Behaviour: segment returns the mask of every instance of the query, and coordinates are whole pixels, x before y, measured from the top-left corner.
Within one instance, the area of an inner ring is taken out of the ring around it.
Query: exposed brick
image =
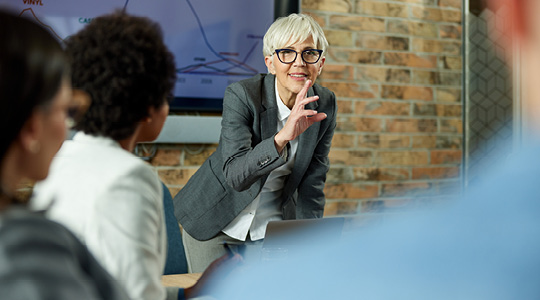
[[[308,9],[325,11],[338,12],[343,12],[347,13],[352,11],[352,5],[350,0],[302,0],[301,4],[303,9]]]
[[[388,183],[382,185],[382,196],[421,196],[430,195],[435,192],[431,189],[431,184],[427,182],[402,182],[400,183]]]
[[[311,16],[322,28],[325,28],[327,26],[326,21],[324,15],[315,12],[309,11],[303,11],[303,15],[304,14]]]
[[[437,136],[436,145],[437,148],[442,149],[461,149],[463,140],[462,136]]]
[[[412,45],[412,52],[421,52],[434,54],[453,55],[461,55],[461,41],[444,41],[427,39],[415,38],[414,37]]]
[[[462,154],[462,150],[432,150],[431,153],[431,164],[457,164],[461,163]]]
[[[360,135],[358,138],[358,146],[364,148],[404,148],[409,147],[410,143],[410,137],[406,135],[398,134],[367,134],[365,135]]]
[[[363,84],[359,84],[354,82],[328,82],[324,81],[323,87],[324,86],[328,88],[335,93],[337,97],[358,98],[368,99],[371,98],[375,98],[375,95],[378,94],[378,86],[374,85]]]
[[[329,183],[350,182],[354,181],[354,176],[352,168],[348,167],[339,167],[331,166],[328,172],[327,173],[327,177],[326,182]]]
[[[372,163],[373,153],[370,151],[346,150],[330,149],[329,157],[331,164],[357,165],[368,165]]]
[[[438,0],[399,0],[400,2],[411,3],[422,4],[431,5],[436,4],[434,3]]]
[[[460,71],[459,73],[455,72],[440,72],[439,75],[439,81],[441,85],[456,86],[462,87],[462,74]]]
[[[436,90],[436,100],[439,102],[452,102],[456,103],[461,102],[461,96],[462,92],[461,89],[449,88],[441,87],[437,87]]]
[[[441,132],[452,133],[457,133],[462,134],[463,132],[463,124],[461,119],[443,119],[439,122],[441,122]]]
[[[374,184],[352,183],[345,183],[341,184],[326,184],[324,190],[327,199],[356,199],[373,198],[378,196],[378,185]]]
[[[462,115],[462,105],[454,105],[448,104],[450,105],[442,104],[437,104],[436,106],[437,116],[444,117],[461,117]]]
[[[405,198],[402,197],[398,198],[390,198],[379,200],[371,200],[361,201],[361,212],[378,212],[382,213],[392,211],[396,211],[402,209],[407,209],[413,207],[417,205],[417,198]]]
[[[356,136],[354,135],[343,133],[335,132],[332,141],[332,147],[341,148],[353,148],[355,145]]]
[[[382,50],[389,50],[404,51],[409,50],[409,39],[404,37],[384,36],[365,34],[359,34],[357,41],[357,46],[367,49]]]
[[[371,17],[353,16],[346,16],[334,15],[330,17],[330,27],[334,29],[342,29],[354,31],[362,31],[381,32],[385,32],[386,28],[384,19],[380,18]]]
[[[349,100],[337,100],[338,111],[338,115],[347,114],[352,114],[353,112],[353,101]]]
[[[456,25],[439,25],[439,35],[441,38],[452,39],[461,39],[462,33],[462,26]]]
[[[339,30],[325,30],[325,37],[326,37],[330,47],[335,46],[342,47],[353,46],[353,34],[351,31]]]
[[[168,187],[170,193],[173,198],[176,196],[181,189],[182,188],[174,187]]]
[[[427,151],[416,151],[413,150],[409,151],[381,151],[377,153],[376,162],[377,165],[386,166],[403,166],[426,165],[428,162],[428,155]]]
[[[425,104],[415,103],[414,106],[413,112],[414,116],[436,116],[436,106],[433,104]]]
[[[180,169],[162,169],[158,170],[158,175],[163,182],[167,185],[185,185],[191,176],[196,172],[198,168],[184,168]]]
[[[462,74],[461,72],[439,72],[419,70],[413,70],[413,83],[419,84],[434,85],[461,86]]]
[[[412,75],[412,82],[416,84],[420,84],[431,85],[439,84],[439,79],[438,72],[433,71],[417,70],[413,70]]]
[[[441,57],[442,63],[442,67],[445,67],[443,68],[453,70],[457,70],[461,71],[462,69],[462,57],[460,56],[443,56],[445,57]]]
[[[462,6],[462,0],[438,0],[439,2],[439,6],[444,7],[449,7],[456,8],[460,9]]]
[[[404,18],[408,17],[408,13],[407,6],[402,4],[394,3],[389,3],[381,1],[373,1],[357,0],[356,5],[356,13],[370,15],[370,16],[393,17],[399,17]]]
[[[325,205],[323,217],[327,217],[339,215],[343,215],[356,214],[358,209],[359,203],[359,201],[327,201]]]
[[[382,53],[375,51],[356,50],[338,49],[334,48],[329,50],[327,59],[335,62],[361,64],[381,64]]]
[[[412,179],[441,179],[454,178],[459,176],[459,167],[420,167],[416,168],[413,168],[412,173]]]
[[[410,107],[409,103],[398,102],[376,101],[358,101],[355,106],[355,114],[360,115],[372,115],[401,116],[405,116],[409,115]]]
[[[433,90],[431,87],[413,86],[402,86],[386,85],[382,85],[382,97],[386,99],[414,100],[420,100],[429,101],[433,100]]]
[[[437,21],[452,22],[461,23],[461,11],[457,10],[453,10],[441,8],[432,8],[417,6],[411,8],[412,16],[415,18],[432,21]]]
[[[414,103],[414,115],[419,116],[429,116],[450,117],[461,117],[462,114],[461,105],[454,105],[432,104]]]
[[[392,119],[387,121],[387,131],[390,132],[437,132],[437,121],[434,119]]]
[[[198,150],[192,152],[188,150],[189,151],[185,151],[184,158],[184,165],[187,166],[198,166],[202,165],[207,158],[213,153],[215,152],[216,148],[214,147],[205,147],[205,145],[200,145],[194,144],[194,145],[187,146],[192,149],[196,149]]]
[[[410,67],[425,68],[435,68],[437,61],[436,56],[426,55],[418,55],[410,53],[384,53],[383,60],[385,64],[390,65],[406,66]]]
[[[409,173],[408,169],[404,168],[389,168],[367,167],[353,167],[354,180],[369,181],[389,181],[404,180],[409,179]]]
[[[424,148],[431,149],[429,148],[435,149],[433,148],[442,149],[460,149],[462,144],[462,136],[444,136],[429,135],[425,136],[412,136],[412,148]]]
[[[331,64],[325,64],[323,68],[323,70],[318,78],[323,79],[348,80],[353,79],[353,67],[351,66]]]
[[[382,123],[381,119],[376,118],[356,117],[349,117],[346,121],[338,123],[338,128],[349,129],[349,131],[362,132],[380,132],[382,129]]]
[[[155,166],[176,166],[180,165],[180,163],[181,151],[177,149],[168,149],[158,148],[155,155],[151,160],[151,164]]]
[[[413,136],[412,139],[412,147],[415,148],[425,148],[429,149],[430,148],[436,148],[437,142],[437,136],[433,135],[428,135],[430,136]]]
[[[411,79],[411,71],[407,69],[401,69],[380,67],[370,66],[361,66],[356,68],[356,77],[358,80],[367,81],[383,82],[392,83],[409,83]]]
[[[431,37],[437,37],[438,30],[436,25],[431,23],[401,20],[388,20],[388,33],[394,33],[414,36]]]

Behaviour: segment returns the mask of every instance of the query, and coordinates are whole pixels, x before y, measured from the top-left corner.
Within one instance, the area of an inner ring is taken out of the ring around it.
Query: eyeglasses
[[[278,58],[282,63],[287,64],[291,64],[296,60],[298,53],[297,51],[290,49],[276,49],[275,52]],[[314,64],[318,62],[322,54],[323,50],[315,49],[309,49],[301,51],[301,57],[304,62],[308,64]]]

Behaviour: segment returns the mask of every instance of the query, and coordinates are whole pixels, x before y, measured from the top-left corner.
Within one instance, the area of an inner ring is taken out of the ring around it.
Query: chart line
[[[186,0],[189,7],[195,18],[198,25],[204,41],[209,50],[216,56],[222,59],[222,61],[228,63],[233,66],[226,69],[220,71],[225,72],[231,69],[237,67],[245,70],[249,72],[254,72],[253,68],[247,67],[246,66],[245,62],[253,50],[253,47],[250,51],[243,62],[236,62],[231,59],[225,57],[220,54],[213,48],[208,39],[205,31],[201,21],[199,17],[190,0]],[[200,67],[207,65],[205,64],[201,64]],[[257,73],[256,69],[255,71],[253,74]],[[178,70],[185,69],[182,68]]]

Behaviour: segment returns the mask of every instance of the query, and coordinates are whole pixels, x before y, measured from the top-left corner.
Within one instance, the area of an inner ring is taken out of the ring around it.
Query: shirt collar
[[[276,77],[275,84],[275,88],[276,100],[278,108],[278,117],[279,121],[283,121],[287,119],[289,116],[291,112],[291,110],[284,104],[279,95],[278,89],[277,86],[277,79]]]

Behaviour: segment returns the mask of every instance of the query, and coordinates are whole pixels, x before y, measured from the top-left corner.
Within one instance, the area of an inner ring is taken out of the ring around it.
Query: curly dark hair
[[[66,51],[71,63],[73,86],[89,93],[93,101],[85,115],[75,128],[88,134],[106,136],[116,140],[125,139],[134,133],[137,123],[147,116],[149,107],[158,108],[169,100],[176,78],[176,73],[173,55],[164,44],[160,26],[149,18],[132,16],[121,11],[95,18],[83,29],[66,41]]]

